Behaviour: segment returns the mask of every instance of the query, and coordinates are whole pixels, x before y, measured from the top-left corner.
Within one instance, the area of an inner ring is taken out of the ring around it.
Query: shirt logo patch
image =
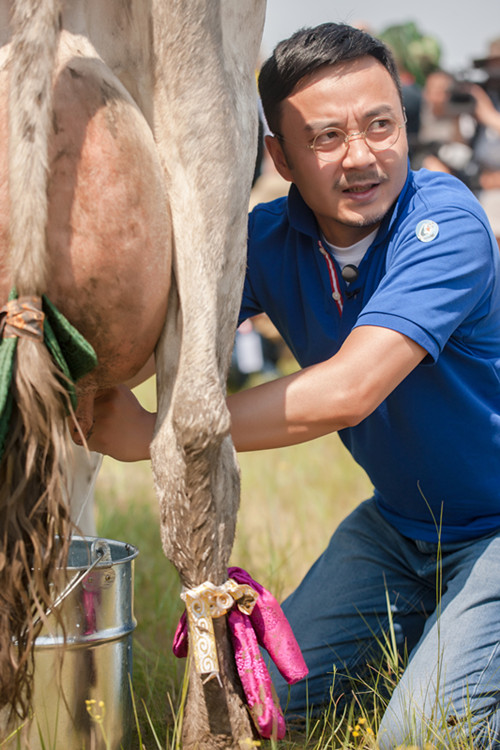
[[[439,231],[439,227],[437,223],[432,220],[424,220],[419,222],[416,228],[416,235],[419,240],[423,242],[428,242],[433,240],[438,235]]]

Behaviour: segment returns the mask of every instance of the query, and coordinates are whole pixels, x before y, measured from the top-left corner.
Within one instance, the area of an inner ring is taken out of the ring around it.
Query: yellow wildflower
[[[94,699],[90,699],[85,701],[87,711],[93,720],[98,723],[102,723],[104,719],[105,711],[105,703],[101,700],[97,701]]]
[[[246,748],[261,747],[261,742],[257,740],[254,740],[249,737],[242,739],[239,743],[241,750],[245,750]]]

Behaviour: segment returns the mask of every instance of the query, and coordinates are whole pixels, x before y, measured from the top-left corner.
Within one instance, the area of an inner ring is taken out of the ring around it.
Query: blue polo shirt
[[[319,232],[316,220],[293,184],[288,197],[257,206],[249,216],[248,262],[240,320],[266,311],[302,367],[323,361],[335,354],[353,328],[362,325],[381,326],[398,331],[419,343],[429,354],[371,415],[357,426],[339,431],[342,441],[373,482],[377,504],[383,516],[407,537],[436,542],[439,533],[442,542],[465,541],[500,528],[500,287],[498,247],[481,206],[463,183],[448,175],[424,170],[410,172],[399,198],[385,218],[373,242],[359,266],[359,277],[347,286],[333,257],[329,265],[319,249]],[[332,262],[339,294],[332,298]]]

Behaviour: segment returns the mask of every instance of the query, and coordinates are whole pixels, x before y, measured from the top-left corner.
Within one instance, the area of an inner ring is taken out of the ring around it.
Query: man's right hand
[[[144,409],[130,389],[123,384],[100,392],[94,400],[94,423],[91,434],[88,440],[88,446],[90,450],[99,452],[125,462],[150,459],[150,445],[153,435],[157,415]]]

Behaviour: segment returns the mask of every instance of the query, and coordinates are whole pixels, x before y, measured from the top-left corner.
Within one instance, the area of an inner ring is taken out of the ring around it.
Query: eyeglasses
[[[326,128],[318,133],[311,144],[307,144],[307,148],[312,150],[320,160],[328,162],[341,161],[348,149],[350,141],[356,138],[362,138],[372,151],[384,151],[394,146],[398,139],[401,130],[405,125],[407,120],[405,113],[403,123],[399,124],[392,117],[377,117],[370,122],[365,130],[348,134],[341,129],[332,127]],[[280,134],[275,135],[280,140],[286,140]]]

